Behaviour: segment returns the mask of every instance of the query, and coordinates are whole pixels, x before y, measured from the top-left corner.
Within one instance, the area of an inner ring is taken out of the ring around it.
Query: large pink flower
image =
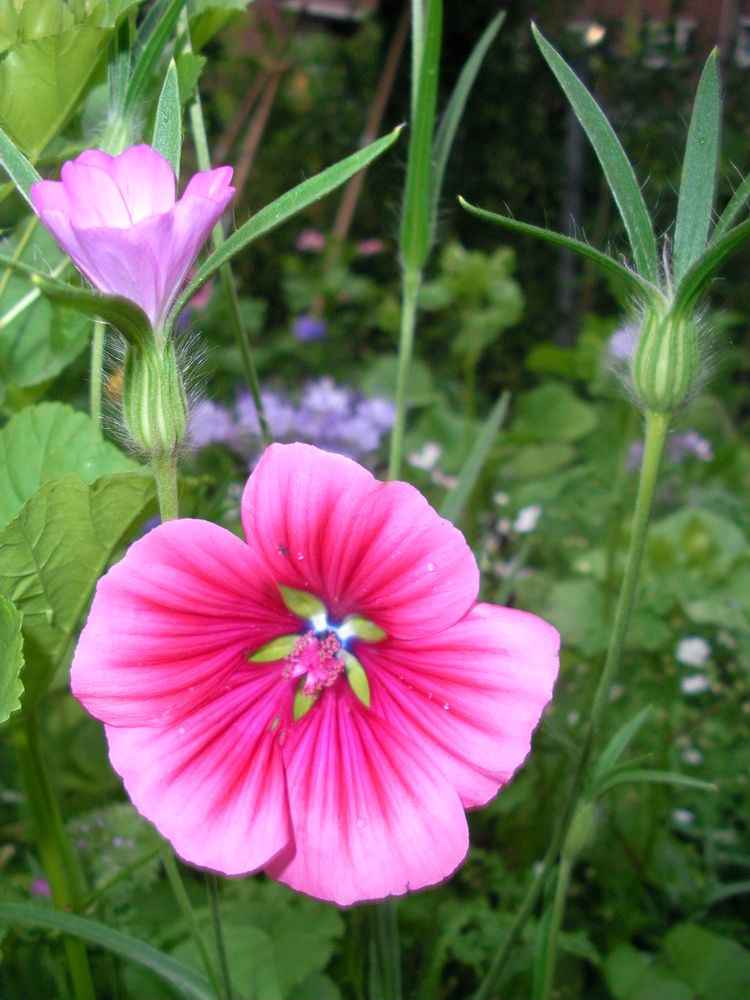
[[[404,482],[380,483],[356,462],[306,445],[271,445],[246,484],[241,514],[248,543],[210,522],[185,519],[162,524],[136,543],[101,581],[72,665],[72,690],[92,714],[106,723],[110,757],[136,807],[159,828],[185,860],[232,876],[261,870],[303,892],[344,905],[435,884],[456,870],[469,846],[464,808],[485,804],[521,765],[557,674],[558,633],[528,613],[475,602],[478,584],[477,564],[459,531],[437,515],[417,490]]]
[[[39,181],[31,187],[31,199],[40,218],[91,284],[103,293],[123,296],[142,307],[155,329],[160,328],[201,247],[235,193],[230,184],[233,169],[226,166],[193,175],[181,199],[175,201],[175,177],[169,162],[149,145],[137,145],[114,157],[97,150],[88,150],[62,166],[61,181]]]

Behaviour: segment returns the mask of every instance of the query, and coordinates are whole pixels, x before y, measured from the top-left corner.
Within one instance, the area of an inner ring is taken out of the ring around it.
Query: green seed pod
[[[632,362],[632,381],[637,396],[644,408],[653,412],[669,413],[679,408],[687,399],[695,383],[698,373],[699,361],[697,325],[693,314],[679,315],[653,308],[645,313],[643,324]]]
[[[125,366],[123,393],[123,411],[126,428],[136,447],[151,458],[174,454],[186,434],[188,410],[186,394],[172,343],[160,344],[155,340],[143,349],[128,347]]]

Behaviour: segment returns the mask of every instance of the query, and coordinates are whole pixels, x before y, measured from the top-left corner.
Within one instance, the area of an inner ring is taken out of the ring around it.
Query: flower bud
[[[129,347],[126,358],[123,393],[123,411],[126,428],[135,445],[151,458],[174,454],[186,434],[188,409],[185,391],[172,342],[160,343],[155,340],[142,349]]]
[[[574,860],[587,845],[594,828],[596,815],[594,802],[588,799],[582,799],[578,803],[565,839],[562,850],[562,856]]]
[[[696,381],[699,363],[697,325],[693,314],[676,314],[668,310],[663,311],[656,307],[646,312],[632,363],[632,379],[635,392],[645,409],[655,412],[669,413],[677,409],[686,401]]]

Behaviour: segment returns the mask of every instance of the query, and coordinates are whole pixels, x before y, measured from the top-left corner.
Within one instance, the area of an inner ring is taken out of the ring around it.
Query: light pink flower
[[[260,870],[304,893],[344,905],[432,885],[451,875],[467,853],[468,837],[464,808],[485,804],[521,765],[557,674],[558,634],[539,617],[475,601],[479,579],[476,563],[459,530],[439,517],[417,490],[402,482],[380,483],[355,462],[304,444],[270,446],[246,484],[241,513],[247,542],[209,522],[185,519],[162,524],[137,541],[101,581],[72,665],[72,690],[92,714],[105,722],[111,760],[137,809],[157,826],[186,861],[233,876]],[[326,608],[305,619],[287,608],[280,586],[321,599]],[[369,697],[356,683],[357,669],[355,657],[369,682]],[[364,638],[361,617],[385,633]],[[284,652],[263,647],[283,636],[289,637]],[[304,693],[312,697],[301,715],[293,709]]]
[[[31,200],[42,221],[91,284],[103,293],[123,296],[144,309],[155,329],[160,328],[205,240],[235,193],[230,184],[233,169],[226,166],[193,175],[182,197],[176,201],[175,177],[169,162],[149,145],[137,145],[114,157],[97,150],[88,150],[62,166],[61,181],[39,181],[31,187]]]

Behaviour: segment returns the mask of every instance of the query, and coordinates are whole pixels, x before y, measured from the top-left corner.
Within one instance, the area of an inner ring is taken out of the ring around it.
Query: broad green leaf
[[[678,314],[681,310],[687,312],[695,308],[704,293],[713,274],[728,257],[750,237],[750,220],[746,220],[709,244],[707,251],[693,263],[683,275],[675,291],[673,311]]]
[[[456,523],[489,455],[497,435],[505,420],[510,400],[510,393],[504,392],[497,401],[484,424],[460,472],[457,482],[443,503],[440,510],[441,516]]]
[[[0,63],[0,125],[32,160],[36,159],[50,141],[60,130],[78,105],[80,97],[100,59],[111,35],[111,29],[83,23],[74,25],[60,33],[13,44]]]
[[[608,988],[615,1000],[696,1000],[695,995],[684,982],[677,978],[676,974],[662,963],[654,961],[654,955],[640,951],[628,945],[619,945],[606,957],[603,968]]]
[[[467,202],[460,196],[459,203],[470,213],[477,217],[517,232],[539,238],[554,245],[561,246],[595,262],[602,268],[623,281],[627,290],[636,293],[639,297],[654,298],[659,294],[655,285],[618,261],[584,242],[541,227],[526,223],[482,209]]]
[[[26,277],[48,299],[61,305],[72,308],[85,316],[103,320],[115,328],[134,346],[142,346],[154,335],[148,318],[141,308],[134,303],[119,296],[104,295],[79,286],[75,286],[41,273],[9,257],[0,256],[0,265]]]
[[[137,111],[139,104],[172,36],[173,29],[187,0],[170,0],[167,4],[159,5],[160,19],[155,22],[147,18],[139,34],[139,44],[136,48],[134,65],[125,100],[125,110],[130,112]],[[145,44],[139,45],[145,36]]]
[[[3,553],[0,581],[0,593],[11,600],[22,614],[26,661],[24,681],[28,700],[34,705],[44,692],[55,670],[66,654],[98,580],[121,545],[155,510],[155,493],[152,477],[117,474],[102,477],[90,486],[77,476],[67,476],[44,483],[0,535],[0,549]]]
[[[148,968],[190,1000],[217,1000],[205,978],[194,970],[168,955],[128,934],[112,929],[92,919],[76,916],[51,908],[44,908],[24,903],[0,903],[0,920],[9,924],[34,930],[57,931],[75,937]]]
[[[737,941],[693,924],[684,923],[676,926],[668,933],[664,941],[664,954],[679,975],[692,989],[691,995],[702,1000],[746,1000],[750,994],[750,952]]]
[[[47,402],[21,410],[0,431],[0,530],[8,524],[42,484],[49,480],[76,473],[88,484],[105,475],[122,472],[143,472],[142,467],[105,440],[88,415],[61,403]]]
[[[443,113],[434,141],[431,186],[430,229],[430,244],[434,243],[439,201],[447,162],[467,100],[488,50],[498,33],[505,19],[505,11],[500,11],[492,20],[478,40],[465,64]]]
[[[717,50],[713,50],[707,60],[698,85],[688,134],[679,195],[673,249],[673,277],[676,285],[691,264],[699,258],[706,246],[714,203],[720,143],[720,91]]]
[[[594,767],[592,777],[595,788],[609,774],[614,766],[619,762],[620,758],[632,740],[648,719],[652,711],[651,706],[647,706],[621,726],[617,731],[601,754]]]
[[[24,662],[23,653],[23,640],[21,630],[21,615],[10,601],[0,595],[0,724],[6,721],[10,715],[21,707],[20,697],[23,691],[23,685],[19,675]]]
[[[295,187],[258,212],[236,231],[205,261],[177,299],[170,313],[168,322],[178,315],[188,301],[223,265],[256,239],[281,224],[312,203],[334,190],[388,149],[397,139],[402,129],[398,128],[387,135]]]
[[[570,67],[532,24],[532,32],[542,54],[556,77],[594,149],[622,218],[632,247],[635,268],[642,277],[653,284],[657,284],[659,279],[658,256],[653,227],[632,167],[613,129],[598,104]]]
[[[537,441],[547,444],[553,441],[577,441],[592,432],[597,425],[597,415],[593,406],[579,398],[567,385],[555,382],[546,382],[522,396],[518,403],[518,414],[511,427],[514,439]]]
[[[400,246],[403,265],[407,272],[415,273],[421,270],[426,260],[430,245],[433,166],[432,162],[442,30],[442,0],[429,0],[424,28],[424,38],[418,70],[416,100],[410,129],[407,162],[407,173],[400,233]]]
[[[171,60],[163,84],[157,107],[151,145],[169,161],[177,179],[179,179],[182,142],[182,108],[180,98],[177,68],[173,59]]]
[[[239,14],[246,10],[249,0],[194,0],[190,6],[190,34],[193,51],[198,52],[226,25]]]
[[[32,185],[41,179],[39,174],[6,132],[0,129],[0,163],[20,193],[33,209],[29,193]]]

